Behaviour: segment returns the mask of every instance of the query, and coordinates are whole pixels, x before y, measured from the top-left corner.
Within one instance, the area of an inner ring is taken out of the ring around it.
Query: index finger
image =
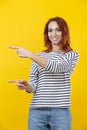
[[[17,83],[18,80],[9,80],[8,83]]]
[[[21,47],[15,46],[8,46],[9,48],[14,49],[19,49]]]

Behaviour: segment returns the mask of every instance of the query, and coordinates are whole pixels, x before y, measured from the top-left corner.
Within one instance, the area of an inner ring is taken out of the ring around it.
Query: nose
[[[58,33],[54,30],[52,34],[54,36],[58,35],[56,34]]]

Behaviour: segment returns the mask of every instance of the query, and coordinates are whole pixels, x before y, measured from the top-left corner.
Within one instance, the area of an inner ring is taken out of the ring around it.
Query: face
[[[53,21],[49,23],[48,28],[48,37],[50,41],[53,45],[58,45],[59,41],[60,42],[62,38],[62,32],[59,27],[56,21]]]

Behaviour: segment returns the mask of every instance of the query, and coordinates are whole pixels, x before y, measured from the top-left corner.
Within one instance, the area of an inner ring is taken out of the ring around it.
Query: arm
[[[20,57],[29,58],[31,59],[40,66],[49,71],[55,73],[65,72],[69,71],[69,72],[73,70],[73,66],[74,67],[77,62],[78,58],[78,53],[74,51],[70,52],[67,53],[62,56],[61,55],[61,59],[59,59],[56,61],[50,60],[52,59],[47,59],[43,57],[39,56],[36,54],[23,48],[19,47],[15,47],[11,46],[10,48],[15,49],[17,49],[17,52]],[[73,65],[72,63],[74,63],[74,66]]]
[[[79,55],[76,51],[73,51],[66,53],[62,56],[60,57],[61,58],[56,61],[50,60],[48,60],[48,63],[45,69],[50,71],[54,73],[68,72],[71,73],[73,72],[74,68],[75,67],[79,57]]]
[[[46,70],[51,72],[54,73],[68,72],[72,73],[74,69],[74,67],[75,67],[77,62],[79,58],[79,54],[75,51],[70,51],[72,52],[65,53],[62,57],[61,55],[60,59],[58,59],[55,61],[51,59],[47,59],[37,55],[33,53],[31,53],[31,59],[34,61]]]
[[[31,85],[33,89],[32,92],[35,92],[37,88],[38,82],[38,65],[34,62],[32,62],[32,66],[30,72],[30,80],[29,84]]]
[[[55,61],[51,59],[47,59],[37,55],[33,53],[31,53],[31,59],[33,60],[42,67],[46,70],[51,72],[54,73],[69,72],[71,75],[77,63],[79,58],[79,54],[75,51],[71,51],[71,52],[66,53],[59,58],[61,59],[58,59]]]
[[[33,53],[31,53],[31,59],[34,61],[46,70],[52,72],[53,73],[66,72],[72,69],[71,61],[70,61],[64,56],[61,57],[61,59],[58,59],[55,61],[51,59],[47,59],[37,55]]]

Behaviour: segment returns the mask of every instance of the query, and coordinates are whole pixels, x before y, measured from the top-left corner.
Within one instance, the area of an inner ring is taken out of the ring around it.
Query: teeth
[[[51,39],[58,39],[58,37],[54,37]]]
[[[53,40],[58,40],[55,38],[53,38]]]

